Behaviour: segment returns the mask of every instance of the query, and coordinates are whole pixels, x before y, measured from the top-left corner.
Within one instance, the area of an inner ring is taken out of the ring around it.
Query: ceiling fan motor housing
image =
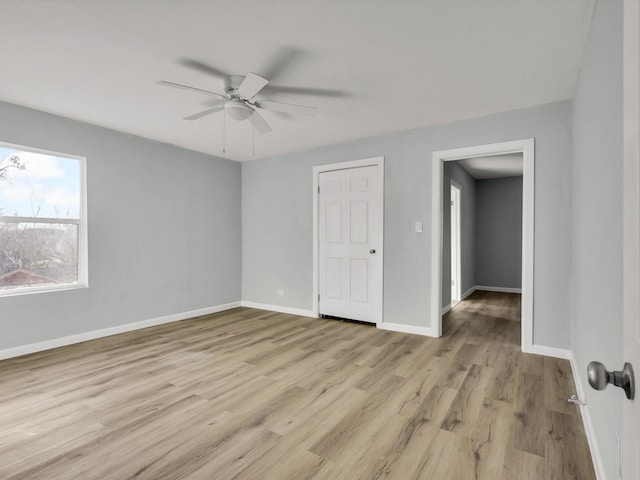
[[[234,94],[245,79],[245,75],[228,75],[224,80],[224,86],[226,94]]]

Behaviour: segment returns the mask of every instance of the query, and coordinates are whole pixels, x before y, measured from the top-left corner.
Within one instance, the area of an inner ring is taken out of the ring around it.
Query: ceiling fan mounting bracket
[[[236,92],[246,77],[243,75],[230,75],[224,78],[224,84],[226,94],[231,94]]]

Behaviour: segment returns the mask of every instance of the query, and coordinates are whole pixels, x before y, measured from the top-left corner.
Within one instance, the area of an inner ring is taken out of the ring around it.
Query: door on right
[[[636,385],[640,368],[640,3],[636,0],[626,0],[624,4],[623,26],[624,64],[623,106],[624,110],[624,161],[623,196],[623,263],[624,361],[631,363],[635,370]],[[640,400],[636,391],[635,399],[630,401],[625,398],[623,402],[623,437],[621,466],[623,480],[640,480]]]

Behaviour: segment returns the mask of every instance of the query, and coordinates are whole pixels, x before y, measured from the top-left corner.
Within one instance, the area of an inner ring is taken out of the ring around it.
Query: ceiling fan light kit
[[[242,101],[237,99],[233,99],[225,104],[224,107],[225,112],[233,119],[239,121],[245,120],[250,117],[253,112],[252,108],[247,105]]]

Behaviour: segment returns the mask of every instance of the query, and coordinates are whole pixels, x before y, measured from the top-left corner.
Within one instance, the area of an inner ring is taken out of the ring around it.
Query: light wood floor
[[[403,480],[528,479],[595,479],[578,409],[565,401],[575,390],[567,361],[519,353],[519,295],[477,292],[444,317],[444,338],[435,339],[378,330],[366,325],[272,313],[243,308],[0,362],[0,479],[187,479],[368,480],[382,478]]]

